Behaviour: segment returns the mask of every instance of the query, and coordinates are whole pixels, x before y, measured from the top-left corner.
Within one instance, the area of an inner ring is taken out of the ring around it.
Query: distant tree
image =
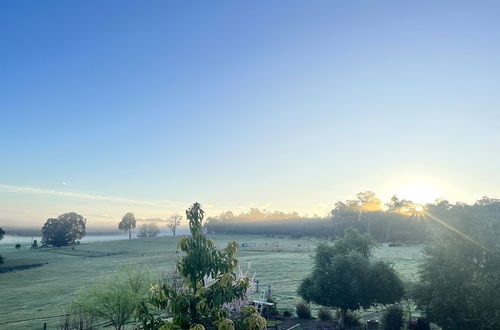
[[[136,219],[133,213],[129,212],[124,215],[121,221],[118,226],[120,230],[124,231],[129,233],[129,239],[131,239],[131,229],[134,229],[136,226]]]
[[[160,233],[160,229],[159,228],[155,223],[150,223],[152,224],[144,224],[139,227],[139,234],[136,236],[141,238],[150,237],[155,237]]]
[[[142,224],[139,228],[139,234],[138,232],[137,237],[142,238],[148,237],[148,224]]]
[[[63,246],[74,244],[85,236],[86,230],[86,218],[76,213],[73,212],[67,213],[61,215],[56,218],[52,218],[48,219],[42,228],[42,245]]]
[[[158,236],[159,233],[160,235],[160,230],[156,223],[150,223],[148,227],[148,237],[154,237]]]
[[[38,248],[38,244],[37,240],[34,240],[32,245],[31,248],[32,249],[37,249]]]
[[[176,230],[177,228],[180,224],[182,220],[182,216],[180,215],[172,215],[168,220],[168,227],[172,232],[174,237],[175,235],[176,237]]]
[[[316,249],[314,268],[311,274],[301,282],[298,292],[302,298],[320,305],[340,309],[341,313],[339,321],[344,327],[348,310],[354,311],[363,308],[368,308],[377,304],[391,304],[400,300],[403,296],[404,291],[402,281],[390,265],[381,261],[374,262],[370,260],[371,252],[376,244],[368,234],[363,235],[353,228],[348,228],[345,232],[344,238],[337,240],[333,245],[321,244]]]
[[[21,247],[21,243],[20,245],[19,243],[15,245],[15,247],[18,251]]]
[[[182,290],[178,290],[170,284],[166,283],[153,287],[150,300],[142,302],[139,310],[140,316],[144,329],[248,329],[254,330],[265,329],[266,325],[265,319],[260,316],[253,306],[245,307],[234,319],[229,319],[229,312],[224,305],[245,296],[250,282],[250,278],[237,279],[236,271],[238,262],[236,258],[236,242],[230,242],[226,248],[221,250],[217,249],[214,243],[205,236],[202,227],[204,212],[199,204],[195,203],[186,212],[192,236],[182,238],[178,245],[185,254],[177,264],[178,273],[182,278],[184,285]],[[161,310],[172,318],[166,319],[157,314]],[[211,285],[207,286],[209,280]]]

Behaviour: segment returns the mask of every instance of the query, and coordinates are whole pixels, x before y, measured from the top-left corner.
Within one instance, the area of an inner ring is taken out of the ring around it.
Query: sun
[[[396,195],[401,199],[409,200],[415,203],[422,204],[430,203],[434,201],[442,196],[441,192],[436,188],[430,185],[421,183],[414,183],[410,184],[407,184],[401,187],[397,190]]]
[[[419,213],[422,213],[424,209],[422,205],[416,205],[415,207],[415,211]]]

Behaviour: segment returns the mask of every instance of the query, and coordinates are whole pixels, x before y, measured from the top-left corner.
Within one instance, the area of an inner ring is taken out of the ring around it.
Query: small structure
[[[270,308],[275,305],[274,304],[267,301],[269,297],[266,291],[262,289],[260,299],[252,301],[252,305],[256,307],[261,316],[265,310],[266,312],[265,318],[269,318],[270,310]]]

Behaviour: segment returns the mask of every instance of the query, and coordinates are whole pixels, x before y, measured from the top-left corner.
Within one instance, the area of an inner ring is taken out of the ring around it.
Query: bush
[[[286,310],[283,312],[283,316],[286,317],[291,317],[292,315],[292,313],[290,311]]]
[[[309,306],[306,302],[301,302],[296,305],[296,313],[299,318],[304,319],[310,319],[312,318],[311,313]]]
[[[359,327],[362,324],[360,316],[354,312],[348,310],[345,316],[345,327],[348,329],[355,327]],[[341,314],[341,310],[337,310],[335,316],[336,319],[340,319]]]
[[[384,330],[400,330],[403,326],[404,322],[403,321],[403,311],[401,307],[399,306],[391,306],[384,314],[382,319],[383,325]]]
[[[327,308],[323,307],[319,309],[318,316],[319,319],[324,322],[331,321],[333,318],[331,310]]]
[[[141,300],[146,294],[150,286],[154,281],[148,270],[134,267],[125,267],[118,272],[112,275],[103,281],[96,284],[88,290],[80,292],[75,299],[71,308],[77,311],[78,316],[84,315],[86,319],[93,318],[102,318],[111,322],[116,329],[122,329],[126,322],[133,318]]]

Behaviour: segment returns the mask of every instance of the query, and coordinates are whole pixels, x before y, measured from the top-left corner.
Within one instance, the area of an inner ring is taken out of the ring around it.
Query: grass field
[[[150,269],[159,274],[168,270],[179,255],[175,253],[178,238],[170,237],[153,238],[83,243],[73,249],[69,247],[33,250],[26,247],[16,250],[12,244],[0,244],[0,252],[7,261],[0,268],[37,264],[43,265],[23,270],[0,273],[0,329],[41,329],[45,321],[49,329],[57,329],[60,319],[57,315],[63,314],[77,292],[90,286],[116,270],[120,266],[130,264],[147,265]],[[212,235],[219,248],[232,239],[240,244],[247,243],[248,247],[240,247],[238,254],[241,268],[248,270],[263,284],[272,284],[272,292],[280,310],[287,309],[291,311],[300,298],[295,294],[299,281],[310,272],[314,248],[320,241],[314,238],[292,239],[284,237],[247,236],[235,235]],[[403,247],[379,247],[375,253],[376,257],[393,263],[396,270],[405,278],[412,278],[422,257],[420,245]],[[49,319],[37,319],[49,316],[57,316]]]

